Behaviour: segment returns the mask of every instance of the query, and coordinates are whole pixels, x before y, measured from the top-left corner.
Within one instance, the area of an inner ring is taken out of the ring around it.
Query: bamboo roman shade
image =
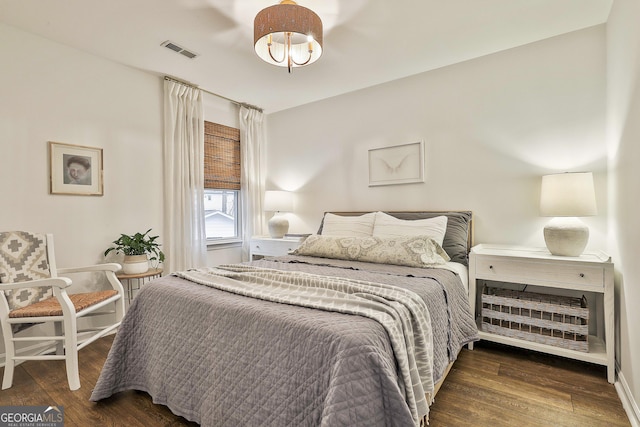
[[[240,190],[240,130],[234,128],[205,121],[204,156],[204,187],[208,189],[217,189]]]

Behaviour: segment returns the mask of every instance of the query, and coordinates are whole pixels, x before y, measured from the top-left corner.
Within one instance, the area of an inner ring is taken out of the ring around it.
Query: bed
[[[462,346],[479,338],[467,300],[467,257],[473,234],[470,212],[345,212],[325,214],[317,234],[308,237],[293,254],[239,264],[176,273],[156,280],[142,288],[126,314],[90,399],[97,402],[123,390],[140,390],[149,393],[155,403],[165,405],[176,414],[205,426],[265,425],[270,426],[403,426],[427,424],[429,405]]]

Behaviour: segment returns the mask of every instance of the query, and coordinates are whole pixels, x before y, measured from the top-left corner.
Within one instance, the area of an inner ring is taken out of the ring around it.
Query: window
[[[205,121],[205,139],[204,162],[205,186],[204,195],[205,223],[207,239],[213,241],[240,239],[240,212],[239,208],[240,190],[240,137],[238,129]]]
[[[205,189],[204,199],[205,221],[206,233],[207,239],[229,239],[238,238],[240,234],[239,229],[239,221],[236,221],[236,217],[238,204],[239,191],[233,190],[215,190]]]

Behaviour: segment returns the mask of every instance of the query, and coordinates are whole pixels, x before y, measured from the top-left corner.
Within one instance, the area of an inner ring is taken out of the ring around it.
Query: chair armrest
[[[65,268],[58,268],[56,273],[61,274],[79,273],[88,272],[98,272],[103,271],[112,289],[116,290],[119,294],[124,295],[124,290],[122,285],[116,276],[115,273],[121,270],[121,265],[117,263],[105,263],[94,265],[81,267]]]
[[[40,287],[47,287],[51,286],[63,289],[68,287],[72,284],[72,280],[68,278],[64,277],[58,277],[54,278],[39,279],[30,281],[23,282],[7,283],[0,284],[0,290],[11,290],[27,288]]]
[[[58,274],[64,274],[84,272],[107,271],[118,272],[121,268],[120,264],[116,263],[107,263],[103,264],[79,267],[63,268],[57,268]]]

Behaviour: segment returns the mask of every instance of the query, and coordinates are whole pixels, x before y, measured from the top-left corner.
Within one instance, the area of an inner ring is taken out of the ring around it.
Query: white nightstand
[[[471,309],[481,325],[481,317],[477,315],[481,310],[481,292],[483,281],[514,283],[539,287],[578,291],[595,295],[596,333],[588,336],[589,352],[583,352],[491,333],[480,331],[480,338],[486,340],[529,349],[607,366],[607,378],[610,383],[615,383],[614,308],[614,267],[609,256],[603,252],[585,253],[579,257],[563,257],[551,255],[546,248],[527,248],[510,246],[481,244],[472,248],[470,253],[469,274],[469,291]],[[473,349],[472,343],[468,348]]]
[[[250,242],[250,260],[254,260],[254,256],[281,256],[286,255],[291,251],[299,247],[301,243],[301,239],[272,238],[265,236],[259,236],[257,237],[253,237]]]

